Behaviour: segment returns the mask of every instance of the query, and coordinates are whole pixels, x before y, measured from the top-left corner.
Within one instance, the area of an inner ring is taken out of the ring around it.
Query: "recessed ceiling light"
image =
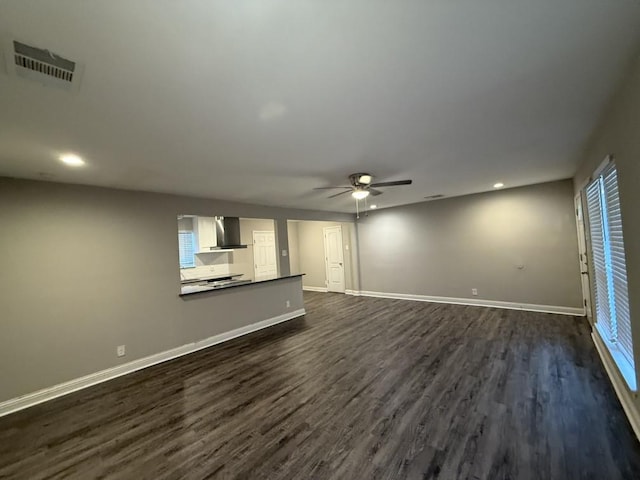
[[[500,182],[499,182],[495,184],[494,183],[494,188],[496,189],[500,189],[504,187],[505,186],[504,183]]]
[[[75,167],[82,166],[85,164],[84,160],[80,157],[78,155],[72,154],[64,154],[59,157],[60,161],[69,166]]]
[[[377,207],[377,205],[373,204],[372,206],[371,204],[369,208],[372,209],[376,209]]]

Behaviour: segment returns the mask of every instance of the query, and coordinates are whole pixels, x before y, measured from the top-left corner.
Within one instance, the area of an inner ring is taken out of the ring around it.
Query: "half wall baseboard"
[[[605,351],[606,347],[594,329],[591,336],[602,363],[613,386],[619,400],[637,438],[640,440],[640,413],[634,404],[632,394],[627,388],[624,381],[616,371],[617,367],[613,363],[608,353]]]
[[[305,315],[307,311],[303,308],[210,337],[206,339],[158,353],[111,368],[97,372],[16,398],[5,401],[0,403],[0,417],[49,401],[54,399],[124,375],[204,349],[265,328]]]
[[[358,296],[363,296],[381,298],[398,299],[427,302],[487,307],[527,311],[575,316],[585,316],[585,308],[528,304],[489,300],[432,296],[409,294],[366,291],[348,291],[347,294]]]
[[[319,287],[307,286],[303,286],[303,291],[309,291],[318,292],[327,293],[328,291],[327,287]]]

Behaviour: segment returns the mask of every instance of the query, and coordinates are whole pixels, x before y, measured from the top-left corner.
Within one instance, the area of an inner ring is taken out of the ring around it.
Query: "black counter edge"
[[[290,278],[301,277],[305,275],[305,273],[297,273],[299,274],[294,274],[282,276],[261,280],[256,280],[246,283],[242,283],[225,285],[211,288],[206,290],[196,291],[198,292],[179,293],[179,297],[186,297],[200,294],[209,293],[217,291],[254,285],[281,280]]]

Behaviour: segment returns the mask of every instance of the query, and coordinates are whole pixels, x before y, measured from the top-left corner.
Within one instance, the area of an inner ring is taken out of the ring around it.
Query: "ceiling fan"
[[[344,189],[344,191],[332,195],[327,198],[334,198],[347,193],[351,193],[352,197],[358,200],[364,199],[370,195],[375,196],[382,194],[383,192],[376,189],[380,187],[386,187],[406,185],[412,184],[412,180],[404,180],[372,183],[373,177],[371,174],[365,173],[356,173],[349,175],[350,186],[335,186],[314,188],[317,190],[323,190]]]

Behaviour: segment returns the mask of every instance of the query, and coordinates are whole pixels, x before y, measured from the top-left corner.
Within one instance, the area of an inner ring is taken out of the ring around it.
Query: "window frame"
[[[592,178],[582,190],[587,204],[587,212],[591,273],[590,277],[594,301],[593,313],[597,333],[612,357],[619,371],[632,391],[637,391],[637,376],[632,341],[627,349],[618,341],[620,330],[631,331],[631,320],[627,279],[626,259],[620,259],[620,251],[614,262],[614,250],[612,239],[614,235],[618,241],[623,242],[624,233],[621,221],[620,202],[618,188],[618,172],[616,164],[611,157],[607,157],[601,166],[597,169]],[[621,298],[627,302],[621,305],[626,309],[626,315],[618,315],[617,309]],[[617,216],[615,232],[612,228],[612,222],[610,217]],[[621,274],[624,279],[624,287],[617,279]],[[604,273],[607,282],[603,285],[601,277]],[[594,233],[600,237],[595,241]],[[592,202],[596,197],[598,205]],[[601,291],[606,284],[606,292]],[[601,269],[604,261],[604,271]],[[595,208],[600,209],[594,213]],[[628,325],[621,323],[627,321]],[[606,305],[601,304],[606,300]]]

